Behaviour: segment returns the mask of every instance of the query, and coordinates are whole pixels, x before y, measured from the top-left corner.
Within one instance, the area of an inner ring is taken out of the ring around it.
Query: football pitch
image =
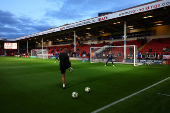
[[[62,85],[61,74],[59,68],[59,63],[54,63],[54,59],[33,59],[29,58],[7,57],[0,57],[0,112],[3,113],[89,113],[93,112],[106,113],[169,113],[170,111],[170,70],[170,66],[162,65],[153,65],[151,66],[147,65],[135,66],[127,64],[115,64],[115,68],[110,63],[105,67],[105,63],[94,63],[78,61],[71,61],[72,63],[73,72],[71,74],[67,69],[66,74],[66,89],[62,89]],[[78,98],[74,100],[71,96],[72,92],[78,92]],[[91,93],[85,93],[85,87],[91,87]]]

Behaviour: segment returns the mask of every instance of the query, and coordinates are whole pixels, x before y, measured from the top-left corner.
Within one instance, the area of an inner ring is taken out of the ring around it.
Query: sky
[[[62,25],[76,22],[81,21],[87,19],[93,18],[98,16],[98,13],[105,12],[113,12],[128,8],[146,3],[153,1],[154,0],[0,0],[0,38],[16,38],[27,35],[47,30],[50,28],[54,28]]]

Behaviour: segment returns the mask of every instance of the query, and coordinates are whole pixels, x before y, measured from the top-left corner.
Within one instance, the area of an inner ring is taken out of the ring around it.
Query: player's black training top
[[[64,53],[60,53],[59,57],[60,61],[60,68],[68,68],[69,66],[69,58],[66,52],[62,52]]]

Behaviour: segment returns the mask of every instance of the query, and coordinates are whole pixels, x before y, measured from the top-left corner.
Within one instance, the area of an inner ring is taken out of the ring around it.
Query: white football
[[[85,90],[86,93],[88,93],[92,90],[88,87],[86,87]]]
[[[78,97],[78,93],[77,92],[73,92],[72,94],[72,98],[77,98]]]

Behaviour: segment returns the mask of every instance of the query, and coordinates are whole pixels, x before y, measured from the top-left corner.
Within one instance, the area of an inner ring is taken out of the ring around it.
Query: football
[[[78,97],[78,93],[77,92],[73,92],[72,94],[72,98],[77,98]]]
[[[88,93],[92,90],[88,87],[86,87],[85,90],[86,93]]]
[[[70,67],[69,70],[72,74],[73,71],[73,68]]]

